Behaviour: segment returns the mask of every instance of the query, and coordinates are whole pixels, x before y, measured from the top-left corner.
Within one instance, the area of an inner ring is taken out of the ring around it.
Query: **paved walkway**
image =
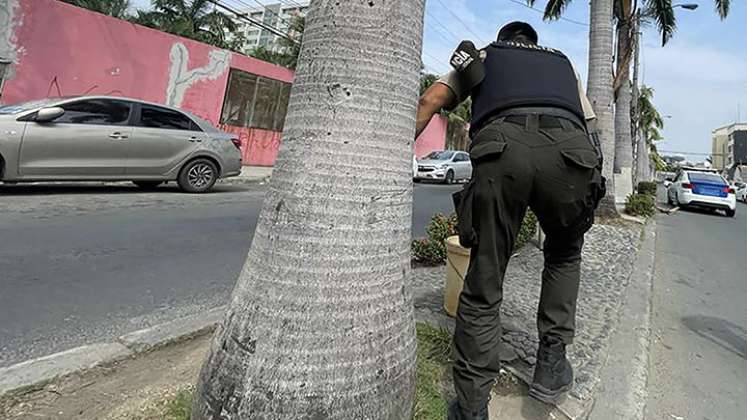
[[[569,357],[575,369],[576,381],[568,399],[562,404],[566,412],[579,413],[587,410],[600,379],[600,371],[606,359],[609,341],[616,327],[623,298],[635,260],[639,242],[640,230],[634,228],[605,225],[596,225],[587,236],[583,259],[581,286],[577,312],[577,336],[574,345],[569,348]],[[507,363],[507,367],[524,380],[530,380],[536,360],[535,355],[538,342],[535,319],[541,284],[542,252],[528,244],[510,262],[504,284],[504,301],[502,312],[504,331],[503,340],[507,346],[502,352],[502,359]],[[453,328],[453,320],[447,318],[442,309],[445,267],[414,269],[413,284],[416,303],[416,315],[419,321]]]

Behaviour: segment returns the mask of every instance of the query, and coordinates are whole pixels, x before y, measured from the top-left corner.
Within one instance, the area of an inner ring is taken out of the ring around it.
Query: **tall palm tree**
[[[640,155],[636,163],[636,179],[640,181],[648,180],[651,173],[651,164],[658,160],[655,142],[663,139],[659,130],[664,129],[664,120],[653,104],[653,99],[654,89],[647,86],[642,86],[639,95],[637,105],[640,117],[637,122],[638,130],[640,134],[639,139],[638,148]]]
[[[118,18],[123,19],[128,18],[128,10],[130,6],[130,0],[61,0],[64,2],[80,7]]]
[[[412,187],[410,167],[417,100],[425,0],[346,2],[312,0],[289,106],[282,145],[248,257],[234,290],[226,316],[218,328],[200,374],[192,419],[410,419],[413,392],[416,346],[411,287],[409,283]]]
[[[214,4],[208,0],[151,0],[153,10],[147,11],[138,10],[133,22],[166,32],[214,45],[220,48],[231,48],[231,34],[236,32],[237,26],[234,19],[214,8]]]

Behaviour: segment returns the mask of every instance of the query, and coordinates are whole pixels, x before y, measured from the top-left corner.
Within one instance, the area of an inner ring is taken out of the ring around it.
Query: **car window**
[[[720,175],[711,173],[695,172],[689,172],[688,175],[690,182],[706,182],[719,183],[727,185],[726,181]]]
[[[443,151],[434,151],[425,157],[425,159],[432,160],[450,160],[454,154],[453,152]]]
[[[468,156],[462,153],[459,154],[458,153],[454,160],[456,162],[464,162],[469,160]]]
[[[140,120],[136,125],[143,127],[178,130],[197,131],[203,131],[191,119],[184,114],[177,111],[150,105],[142,105]]]
[[[89,99],[60,105],[66,112],[54,121],[56,123],[81,124],[92,125],[125,125],[128,123],[131,107],[131,103],[125,101],[105,99]]]

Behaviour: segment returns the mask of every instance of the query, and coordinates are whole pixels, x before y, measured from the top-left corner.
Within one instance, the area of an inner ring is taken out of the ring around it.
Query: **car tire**
[[[180,171],[177,181],[180,188],[184,191],[190,193],[204,193],[209,191],[214,185],[218,178],[218,170],[216,165],[211,160],[203,158],[198,158],[187,163]]]
[[[446,175],[445,178],[445,184],[446,184],[450,185],[454,183],[454,174],[453,170],[449,170]]]
[[[133,181],[134,184],[140,188],[146,190],[153,190],[155,189],[163,183],[162,181]]]
[[[413,178],[413,182],[416,183],[421,183],[421,180],[417,178]]]
[[[727,209],[725,210],[726,216],[731,218],[735,217],[736,211],[736,210]]]

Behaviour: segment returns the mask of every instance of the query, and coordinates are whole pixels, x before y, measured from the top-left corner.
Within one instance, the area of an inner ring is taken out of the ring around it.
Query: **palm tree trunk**
[[[425,0],[350,2],[312,0],[280,152],[248,257],[233,293],[227,314],[216,332],[198,382],[192,420],[223,419],[409,419],[413,395],[416,346],[412,296],[409,284],[412,188],[411,168]]]
[[[644,133],[640,133],[637,140],[637,145],[638,155],[636,161],[636,178],[637,182],[647,181],[648,175],[648,166],[650,166],[650,157],[648,151],[649,147],[643,134]]]
[[[604,163],[603,174],[607,179],[607,194],[600,205],[598,213],[602,215],[611,216],[617,215],[615,204],[615,190],[613,172],[615,145],[613,105],[614,100],[612,67],[613,63],[613,28],[612,24],[613,8],[613,0],[593,0],[590,7],[590,36],[588,86],[588,95],[597,116],[597,126],[605,159]]]
[[[620,19],[617,25],[617,78],[621,81],[617,90],[615,112],[615,148],[614,171],[616,175],[615,189],[618,203],[624,202],[625,198],[633,192],[633,167],[631,123],[631,106],[632,96],[630,79],[630,59],[632,51],[630,40],[630,25],[628,21]]]

